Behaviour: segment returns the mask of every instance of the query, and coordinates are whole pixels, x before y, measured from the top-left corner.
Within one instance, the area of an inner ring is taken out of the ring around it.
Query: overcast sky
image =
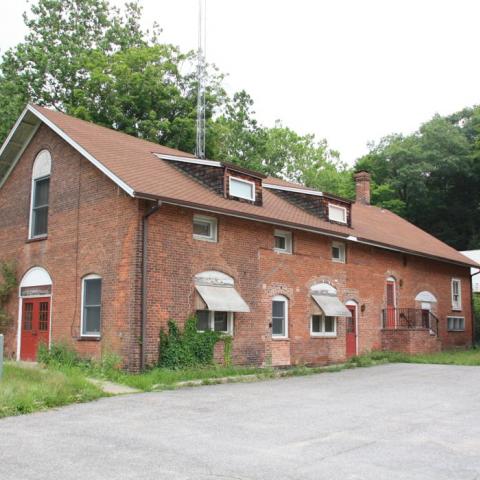
[[[272,125],[276,119],[302,133],[314,133],[320,138],[326,138],[331,146],[340,151],[342,159],[350,163],[367,151],[366,143],[393,132],[409,133],[436,113],[446,114],[480,102],[480,75],[479,40],[480,0],[207,0],[207,59],[229,75],[225,84],[230,92],[244,88],[253,96],[258,119],[265,125]],[[197,48],[197,0],[142,0],[146,26],[156,19],[163,29],[163,40],[187,49]],[[2,0],[0,26],[0,52],[20,41],[25,33],[21,16],[27,5],[27,0]]]

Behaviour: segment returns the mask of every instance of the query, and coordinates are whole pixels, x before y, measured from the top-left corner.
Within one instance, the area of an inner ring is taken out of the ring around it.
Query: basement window
[[[465,321],[464,317],[447,317],[447,325],[448,331],[464,331],[465,329]]]
[[[196,310],[197,326],[197,332],[213,331],[233,335],[233,312],[224,312],[204,310]]]
[[[341,223],[347,223],[347,209],[344,207],[336,206],[338,205],[329,204],[328,207],[328,216],[329,220]]]
[[[229,177],[229,192],[230,196],[245,199],[251,201],[255,201],[255,183],[242,179],[234,177]]]
[[[285,253],[292,254],[292,233],[287,231],[279,230],[274,230],[274,251],[281,253]]]
[[[212,242],[217,242],[217,219],[213,217],[204,216],[200,215],[194,215],[193,220],[193,237],[194,239]]]

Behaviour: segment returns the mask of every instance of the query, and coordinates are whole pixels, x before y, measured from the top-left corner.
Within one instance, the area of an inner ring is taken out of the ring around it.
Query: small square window
[[[275,242],[274,251],[281,253],[292,253],[292,233],[287,231],[275,230],[274,235],[274,244]]]
[[[465,319],[462,317],[448,317],[447,320],[447,325],[448,331],[464,331],[465,329]]]
[[[255,201],[255,183],[253,182],[233,177],[229,177],[229,193],[231,197],[235,197],[244,199],[252,201]]]
[[[336,336],[336,317],[320,315],[312,315],[311,320],[311,336]]]
[[[346,247],[344,243],[340,242],[332,242],[332,261],[343,263],[345,263],[346,256],[345,251],[346,253]]]
[[[197,331],[201,332],[212,331],[233,335],[233,312],[225,312],[205,310],[196,310],[197,327]]]
[[[347,223],[347,209],[344,207],[336,206],[338,205],[329,204],[328,207],[328,216],[329,220],[341,223]]]
[[[198,240],[202,240],[206,241],[215,242],[217,241],[217,219],[213,217],[210,217],[198,215],[194,215],[193,220],[193,238]]]

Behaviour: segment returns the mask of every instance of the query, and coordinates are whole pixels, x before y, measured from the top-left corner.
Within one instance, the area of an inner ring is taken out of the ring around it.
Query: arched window
[[[48,231],[49,188],[51,169],[51,158],[50,153],[46,150],[42,150],[37,156],[34,163],[32,173],[31,198],[30,219],[29,238],[39,238],[47,235]]]
[[[84,337],[100,337],[101,333],[101,309],[102,287],[102,279],[99,275],[91,274],[82,278],[82,294],[81,317],[81,335]]]
[[[272,298],[272,338],[288,338],[288,300],[284,295],[279,295]]]

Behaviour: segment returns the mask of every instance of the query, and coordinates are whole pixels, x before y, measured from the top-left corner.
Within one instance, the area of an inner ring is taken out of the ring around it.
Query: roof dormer
[[[259,206],[263,204],[262,181],[266,176],[260,173],[239,166],[234,164],[190,157],[181,157],[172,155],[154,154],[159,158],[163,160],[167,160],[178,169],[190,176],[207,188],[224,197],[236,201],[248,203]]]

